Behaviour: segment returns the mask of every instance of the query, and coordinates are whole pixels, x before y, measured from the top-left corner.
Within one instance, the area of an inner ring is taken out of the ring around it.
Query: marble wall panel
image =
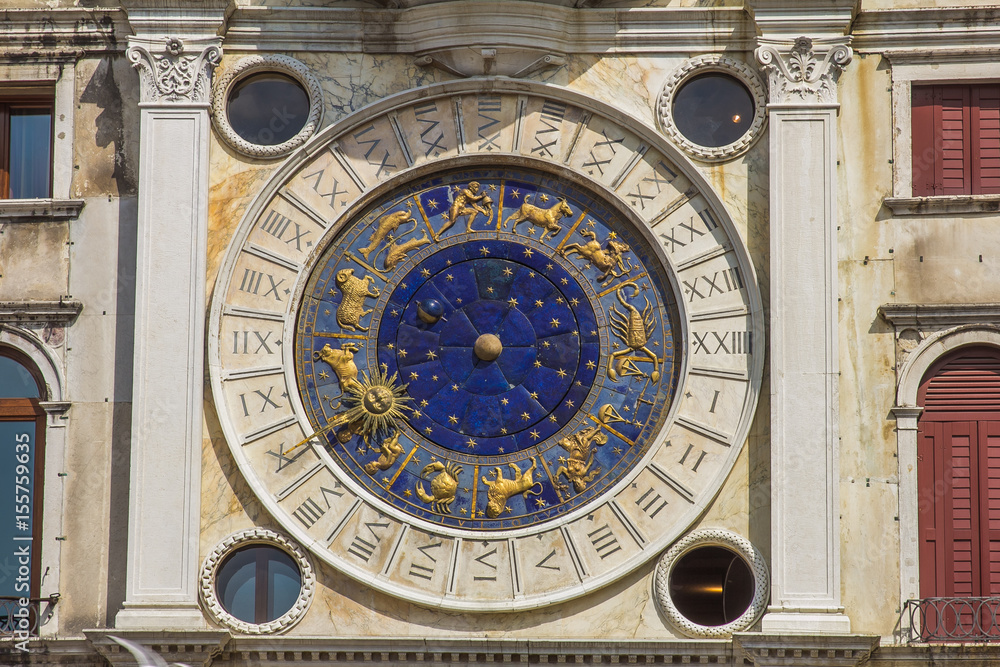
[[[55,300],[68,295],[69,250],[69,222],[44,222],[40,223],[18,223],[0,224],[0,301]]]

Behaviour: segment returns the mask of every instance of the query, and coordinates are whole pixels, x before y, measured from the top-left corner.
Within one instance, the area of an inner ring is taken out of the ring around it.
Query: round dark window
[[[687,139],[696,145],[713,148],[726,146],[735,142],[745,135],[753,123],[755,110],[753,97],[745,85],[737,78],[728,74],[714,72],[694,76],[680,87],[673,98],[672,115],[677,130]]]
[[[675,607],[687,619],[701,626],[721,626],[733,622],[745,613],[753,602],[755,583],[751,569],[742,557],[730,549],[716,546],[703,546],[691,550],[678,559],[671,572],[669,582],[669,593]]]
[[[309,117],[310,103],[309,97],[303,86],[292,77],[275,73],[259,73],[244,78],[235,84],[229,94],[226,110],[230,126],[243,139],[253,144],[270,146],[284,143],[297,135],[305,125]]]
[[[252,545],[232,551],[219,566],[216,581],[217,598],[225,610],[234,617],[244,622],[258,624],[271,622],[281,617],[293,607],[300,594],[301,584],[301,574],[293,558],[283,550],[267,545]]]

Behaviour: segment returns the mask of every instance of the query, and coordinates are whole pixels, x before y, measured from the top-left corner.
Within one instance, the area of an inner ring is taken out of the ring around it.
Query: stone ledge
[[[950,195],[946,196],[916,197],[888,197],[884,199],[885,205],[890,208],[894,215],[900,216],[913,215],[926,215],[964,213],[991,213],[1000,212],[1000,195]]]
[[[741,652],[758,667],[855,667],[865,663],[880,643],[879,636],[857,635],[800,635],[794,634],[772,635],[756,633],[738,633],[733,636],[734,654]]]
[[[57,301],[34,301],[0,302],[0,323],[48,322],[53,323],[68,324],[74,321],[83,310],[83,305],[80,301],[65,299],[61,299]]]
[[[906,328],[931,329],[940,329],[971,324],[987,324],[994,325],[1000,322],[1000,303],[960,304],[918,304],[890,303],[879,306],[879,312],[882,317],[894,326],[897,332]]]
[[[117,637],[138,644],[160,656],[168,663],[180,662],[193,667],[208,667],[225,648],[231,639],[230,632],[217,630],[199,631],[171,631],[108,629],[85,630],[84,634],[93,646],[104,658],[111,667],[131,667],[137,664],[145,664],[132,655],[130,651],[116,643],[111,637]]]
[[[0,200],[0,223],[25,223],[48,222],[78,218],[85,203],[82,199],[16,199]]]

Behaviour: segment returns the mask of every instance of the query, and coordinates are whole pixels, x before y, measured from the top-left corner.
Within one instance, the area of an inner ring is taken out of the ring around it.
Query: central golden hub
[[[474,351],[478,359],[485,361],[493,361],[500,355],[503,349],[502,343],[498,337],[492,334],[482,334],[477,339],[474,346]]]
[[[380,415],[388,411],[393,405],[393,394],[388,388],[381,386],[375,386],[367,389],[362,399],[362,403],[364,408],[369,414]]]

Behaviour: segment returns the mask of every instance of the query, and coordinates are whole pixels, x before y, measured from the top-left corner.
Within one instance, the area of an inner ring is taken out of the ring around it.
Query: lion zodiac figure
[[[556,470],[555,480],[565,477],[577,493],[583,492],[587,486],[601,471],[600,466],[591,470],[594,460],[595,452],[592,448],[593,443],[599,446],[608,443],[608,436],[601,432],[601,425],[597,425],[582,430],[558,440],[558,444],[570,454],[568,459],[560,457],[560,462],[566,463]],[[559,492],[565,492],[569,491],[568,484],[554,481],[554,485]]]
[[[521,494],[526,498],[530,495],[541,495],[542,483],[533,481],[533,474],[537,466],[537,461],[531,457],[531,465],[523,472],[513,463],[508,464],[513,471],[515,476],[509,479],[504,478],[502,469],[498,467],[494,468],[490,473],[492,480],[484,476],[481,481],[488,487],[488,500],[486,514],[491,518],[497,518],[505,511],[507,501],[512,495]],[[533,490],[535,486],[539,487],[538,491]]]
[[[602,249],[595,232],[590,230],[581,230],[580,235],[591,240],[585,244],[569,243],[558,251],[560,255],[568,258],[570,254],[575,253],[589,262],[601,274],[597,280],[603,284],[630,273],[634,267],[624,254],[630,251],[630,247],[625,243],[615,238],[615,233],[610,233]]]

